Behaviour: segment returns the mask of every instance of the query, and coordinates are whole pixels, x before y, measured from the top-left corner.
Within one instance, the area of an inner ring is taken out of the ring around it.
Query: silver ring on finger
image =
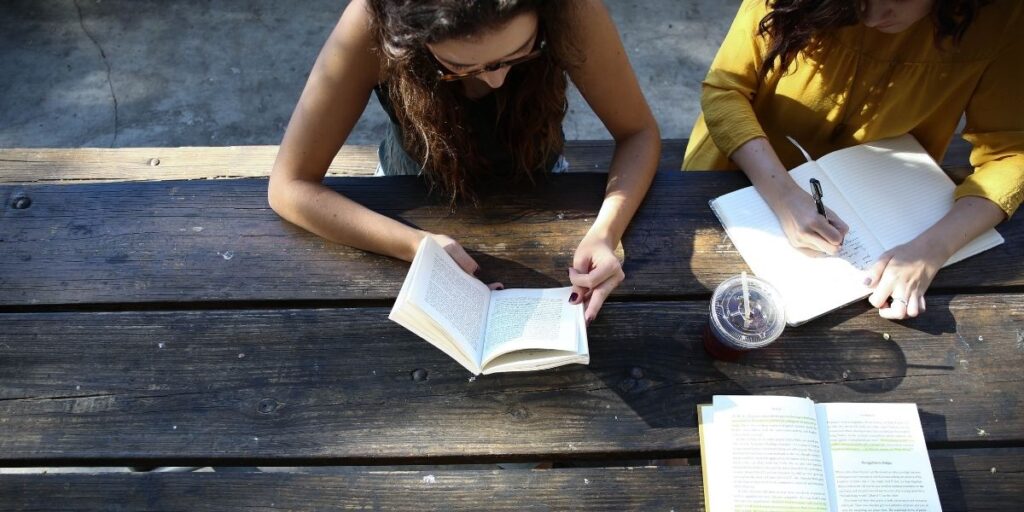
[[[893,303],[898,302],[899,302],[905,305],[903,306],[907,306],[909,305],[907,301],[903,298],[896,297],[892,297],[891,299]]]

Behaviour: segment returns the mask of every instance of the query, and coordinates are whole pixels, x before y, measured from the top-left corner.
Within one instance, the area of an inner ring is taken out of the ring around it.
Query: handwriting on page
[[[874,262],[877,255],[873,254],[858,232],[851,228],[845,237],[843,245],[837,256],[851,264],[859,270],[867,270]]]

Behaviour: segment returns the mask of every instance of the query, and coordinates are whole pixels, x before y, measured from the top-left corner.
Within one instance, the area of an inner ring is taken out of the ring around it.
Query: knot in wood
[[[259,401],[257,405],[257,411],[261,414],[271,414],[279,408],[281,404],[276,400],[272,398],[264,398]]]
[[[641,379],[644,377],[644,373],[642,369],[638,367],[635,367],[631,369],[630,373],[630,377],[634,379]]]
[[[411,372],[411,377],[413,381],[419,382],[426,381],[428,377],[428,372],[423,369],[416,369]]]
[[[510,406],[506,413],[514,419],[519,420],[523,420],[528,419],[530,415],[528,410],[522,406],[517,405],[515,406]]]
[[[17,209],[26,209],[30,207],[32,203],[30,198],[26,196],[19,196],[13,200],[12,204],[12,208]]]

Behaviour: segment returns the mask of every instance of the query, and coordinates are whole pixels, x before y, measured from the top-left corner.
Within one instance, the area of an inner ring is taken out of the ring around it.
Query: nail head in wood
[[[21,196],[14,199],[11,206],[15,209],[26,209],[30,207],[32,202],[30,198],[25,196]]]

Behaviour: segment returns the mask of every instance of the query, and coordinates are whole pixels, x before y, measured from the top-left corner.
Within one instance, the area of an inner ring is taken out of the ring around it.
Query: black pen
[[[812,194],[817,210],[818,214],[824,217],[828,222],[828,216],[827,218],[825,207],[822,201],[823,194],[820,182],[816,178],[811,178],[810,183],[812,190]]]

